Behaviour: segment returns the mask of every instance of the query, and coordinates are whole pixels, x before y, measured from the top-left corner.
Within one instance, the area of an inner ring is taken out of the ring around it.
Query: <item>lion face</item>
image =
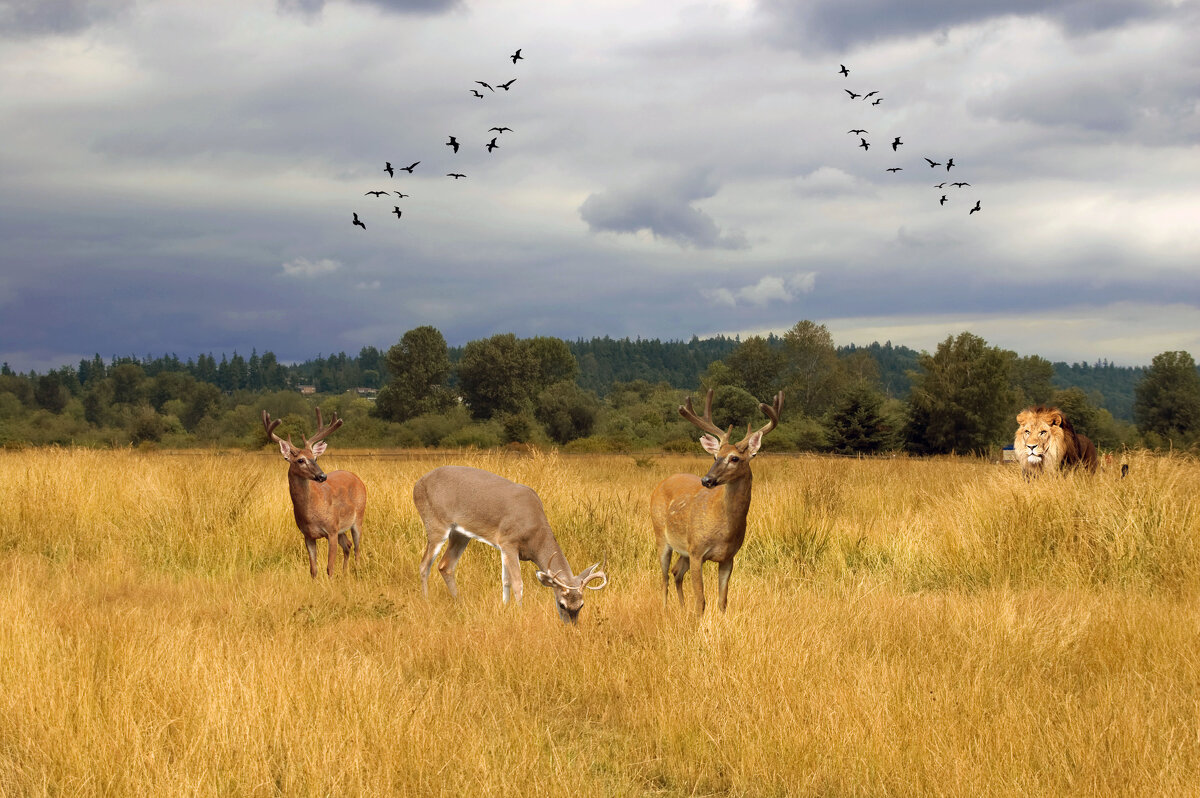
[[[1023,411],[1016,417],[1019,425],[1014,442],[1014,451],[1023,471],[1057,470],[1062,459],[1064,448],[1064,415],[1056,408],[1047,408],[1039,407]]]

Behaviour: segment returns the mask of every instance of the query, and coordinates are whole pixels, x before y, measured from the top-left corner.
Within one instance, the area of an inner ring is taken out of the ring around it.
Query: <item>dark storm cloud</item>
[[[462,4],[460,0],[349,0],[349,2],[375,7],[382,11],[403,14],[428,15],[444,13]],[[281,11],[312,15],[318,14],[325,8],[326,0],[277,0],[277,6]]]
[[[1172,6],[1162,0],[1014,0],[1002,4],[987,0],[930,0],[926,2],[898,3],[893,0],[861,0],[850,3],[839,0],[821,0],[799,3],[792,0],[762,0],[760,10],[771,23],[777,40],[798,46],[802,43],[814,43],[835,50],[846,50],[861,44],[930,33],[958,25],[976,23],[1009,16],[1046,18],[1060,24],[1069,34],[1081,34],[1120,26],[1132,20],[1155,17],[1170,10]]]
[[[590,195],[579,208],[579,214],[593,232],[636,233],[646,229],[656,237],[672,241],[682,246],[703,249],[744,249],[749,244],[741,233],[723,233],[713,218],[693,205],[697,201],[716,195],[718,188],[704,172],[694,172],[673,178],[649,181],[633,187],[611,189]]]
[[[132,5],[130,0],[0,0],[0,35],[14,35],[18,36],[77,33],[90,27],[94,24],[111,20]]]

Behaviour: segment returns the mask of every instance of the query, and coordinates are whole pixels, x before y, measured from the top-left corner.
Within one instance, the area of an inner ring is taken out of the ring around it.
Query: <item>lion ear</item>
[[[1052,426],[1062,426],[1064,418],[1063,414],[1060,411],[1056,410],[1049,414],[1049,421]]]

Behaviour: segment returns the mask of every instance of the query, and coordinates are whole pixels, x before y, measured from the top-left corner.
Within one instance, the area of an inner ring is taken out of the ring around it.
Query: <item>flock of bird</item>
[[[512,132],[512,128],[503,125],[490,128],[487,133],[495,133],[484,146],[489,154],[500,147],[497,140],[507,132]],[[394,178],[396,171],[402,171],[411,175],[422,161],[418,160],[406,166],[393,167],[392,162],[386,160],[383,170],[390,178]],[[484,81],[474,81],[480,86],[494,93],[498,87],[508,93],[518,78],[511,78],[507,82],[497,83],[495,87]],[[407,198],[411,195],[393,190],[369,190],[363,196],[390,197],[395,194],[397,200]],[[455,135],[449,135],[445,146],[450,147],[452,155],[457,154],[462,146]],[[353,211],[352,216],[352,225],[366,229],[366,224],[359,217],[358,211]],[[468,177],[463,172],[451,171],[445,176],[456,181]],[[523,58],[519,47],[509,58],[515,66]],[[404,213],[399,205],[394,205],[391,212],[399,221]],[[475,97],[482,100],[486,96],[479,89],[467,89]]]
[[[872,144],[864,137],[870,132],[866,129],[854,128],[846,132],[859,137],[860,143],[856,146],[868,152]],[[950,157],[943,162],[925,156],[923,160],[933,169],[944,166],[947,173],[955,166],[954,158]],[[880,93],[876,90],[864,93],[857,93],[847,89],[843,89],[852,101],[864,102]],[[963,181],[944,181],[932,186],[939,190],[944,190],[947,185],[957,188],[971,187],[971,183]],[[893,152],[899,152],[899,148],[905,144],[899,136],[895,136],[890,145]],[[977,199],[968,212],[968,216],[981,210],[981,201]],[[938,200],[939,206],[945,206],[949,200],[949,193],[942,193]],[[840,64],[839,74],[849,78],[850,71],[844,64]],[[892,166],[884,171],[894,174],[905,169],[900,166]],[[868,103],[873,106],[879,106],[885,99],[881,96]]]

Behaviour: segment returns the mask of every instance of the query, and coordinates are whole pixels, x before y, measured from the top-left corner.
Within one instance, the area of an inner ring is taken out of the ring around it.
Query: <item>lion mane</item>
[[[1054,407],[1039,406],[1027,408],[1017,415],[1018,428],[1014,439],[1014,450],[1023,474],[1027,477],[1047,471],[1078,467],[1085,468],[1094,474],[1099,464],[1098,452],[1092,441],[1084,435],[1076,433],[1072,425],[1060,409]]]

